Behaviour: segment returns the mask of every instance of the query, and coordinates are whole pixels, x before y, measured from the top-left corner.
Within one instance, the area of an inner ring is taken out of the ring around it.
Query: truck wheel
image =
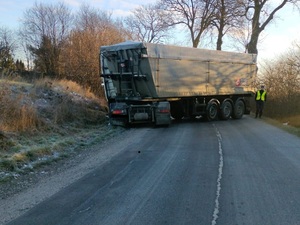
[[[245,110],[245,105],[243,101],[242,100],[238,100],[235,102],[234,109],[232,117],[235,119],[239,119],[242,118],[243,115]]]
[[[221,106],[221,110],[220,112],[222,121],[223,120],[227,120],[231,117],[233,108],[232,109],[232,104],[228,101],[224,101]]]
[[[208,104],[206,111],[206,116],[208,120],[209,121],[213,121],[218,119],[218,113],[219,107],[217,103],[216,102],[212,102]]]

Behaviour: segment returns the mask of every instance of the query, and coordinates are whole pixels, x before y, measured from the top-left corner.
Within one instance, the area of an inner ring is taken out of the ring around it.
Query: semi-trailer
[[[250,114],[250,99],[254,93],[254,83],[257,71],[256,58],[255,54],[240,53],[158,44],[128,41],[112,45],[100,47],[100,64],[105,94],[109,110],[108,114],[111,125],[124,125],[138,123],[152,123],[156,125],[169,125],[172,119],[179,120],[186,117],[192,118],[203,117],[209,120],[221,119],[226,120],[230,118],[239,119],[245,114]]]

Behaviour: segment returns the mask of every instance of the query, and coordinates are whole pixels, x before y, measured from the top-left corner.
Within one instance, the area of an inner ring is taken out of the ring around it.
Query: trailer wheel
[[[218,119],[218,116],[219,106],[216,102],[212,102],[208,104],[206,111],[206,116],[208,120],[209,121],[213,121]]]
[[[222,121],[223,120],[227,120],[231,117],[233,109],[232,104],[227,100],[226,100],[222,103],[221,107],[221,111],[220,112]]]
[[[235,119],[238,119],[242,118],[243,115],[245,111],[245,106],[244,102],[240,99],[236,101],[234,105],[234,109],[232,117]]]

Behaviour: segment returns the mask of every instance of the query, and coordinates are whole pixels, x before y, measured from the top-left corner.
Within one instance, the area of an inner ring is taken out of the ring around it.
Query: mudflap
[[[171,124],[170,104],[170,103],[166,101],[167,102],[158,102],[155,108],[155,125],[165,125],[167,126]]]

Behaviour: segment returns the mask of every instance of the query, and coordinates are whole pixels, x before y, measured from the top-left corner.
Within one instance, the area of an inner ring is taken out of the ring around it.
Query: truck
[[[138,123],[151,123],[155,125],[170,125],[172,120],[180,120],[184,118],[204,118],[210,121],[220,119],[225,120],[232,119],[239,119],[245,114],[250,114],[250,100],[254,93],[254,83],[257,71],[257,56],[253,54],[230,52],[159,44],[129,41],[107,46],[101,46],[99,59],[104,90],[108,105],[108,116],[111,125],[128,125]]]

